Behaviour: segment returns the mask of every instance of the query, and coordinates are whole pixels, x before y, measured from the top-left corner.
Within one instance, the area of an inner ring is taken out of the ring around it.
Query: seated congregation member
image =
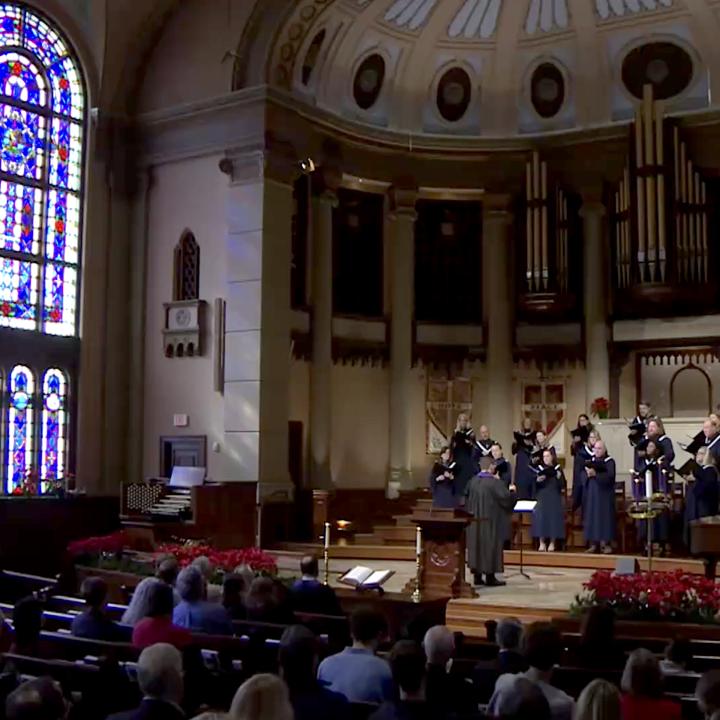
[[[558,463],[553,449],[543,449],[541,463],[535,470],[536,474],[533,483],[533,494],[538,503],[532,515],[532,535],[539,543],[538,548],[540,552],[553,552],[556,548],[556,544],[565,539],[565,517],[564,502],[566,483],[562,468]]]
[[[529,666],[527,671],[518,676],[526,678],[537,685],[545,696],[550,707],[552,720],[572,720],[575,706],[574,700],[564,692],[551,684],[553,669],[560,661],[563,650],[562,639],[558,630],[551,623],[535,622],[526,627],[522,642],[523,654]],[[498,678],[493,696],[489,705],[489,713],[493,714],[497,694],[506,691],[507,685],[513,683],[517,675],[505,674]]]
[[[71,632],[74,636],[89,639],[113,642],[119,642],[127,639],[126,633],[108,617],[104,610],[108,591],[107,585],[100,577],[87,577],[81,585],[81,594],[86,604],[86,609],[74,618],[71,627]]]
[[[506,585],[504,581],[497,579],[496,574],[504,571],[503,556],[503,547],[506,539],[508,518],[511,514],[516,503],[517,489],[514,484],[508,488],[499,477],[488,472],[482,472],[472,478],[466,489],[465,509],[476,517],[477,521],[468,527],[468,561],[473,573],[475,585],[499,586]]]
[[[258,674],[245,681],[236,692],[231,705],[229,713],[225,717],[229,720],[294,720],[293,708],[290,703],[288,690],[284,682],[275,675],[267,674]]]
[[[175,589],[177,578],[180,568],[177,560],[174,556],[171,555],[161,558],[157,564],[155,576],[160,580],[173,588],[174,604],[176,605],[180,602],[180,598]]]
[[[48,677],[41,677],[23,682],[19,687],[9,694],[5,701],[5,712],[4,717],[8,720],[65,720],[68,710],[64,697],[56,682]]]
[[[602,669],[621,668],[625,662],[625,655],[622,648],[615,639],[615,614],[611,607],[597,605],[588,609],[582,618],[580,639],[578,645],[570,654],[570,664],[578,667]]]
[[[684,519],[684,534],[685,542],[689,547],[690,522],[699,518],[718,515],[720,496],[720,481],[714,457],[707,447],[700,447],[695,458],[696,467],[691,475],[685,478],[686,485]]]
[[[490,716],[502,720],[552,720],[550,705],[543,692],[537,685],[521,675],[513,675],[494,696],[492,708],[489,712]],[[615,720],[615,718],[609,718],[606,720]]]
[[[41,657],[40,636],[42,629],[42,603],[31,595],[16,602],[13,611],[13,640],[10,647],[10,653],[34,657]]]
[[[334,590],[330,587],[323,584],[319,579],[319,564],[317,556],[309,555],[302,558],[300,565],[301,573],[301,578],[294,583],[290,592],[290,601],[293,611],[338,616],[344,615]]]
[[[612,553],[612,546],[616,533],[616,506],[615,493],[616,467],[614,459],[608,455],[605,441],[599,440],[593,446],[591,458],[586,459],[582,479],[584,487],[584,499],[583,530],[586,541],[589,545],[588,552],[595,553],[601,550],[606,554]]]
[[[706,720],[710,720],[716,713],[720,713],[720,669],[715,669],[704,673],[697,683],[695,694],[699,708]]]
[[[660,661],[660,670],[664,676],[681,674],[690,672],[693,659],[692,645],[689,639],[683,638],[674,638],[668,645],[665,650],[665,655],[664,659]]]
[[[447,446],[443,446],[438,461],[434,463],[430,473],[429,484],[432,494],[433,506],[443,508],[454,508],[457,504],[457,499],[455,491],[455,472],[460,469],[452,459],[451,449]]]
[[[293,625],[285,630],[281,638],[278,658],[281,677],[287,685],[296,720],[337,720],[349,712],[349,703],[344,696],[321,686],[317,679],[318,657],[318,640],[311,630],[301,625]]]
[[[177,588],[181,601],[173,610],[173,620],[174,624],[194,632],[210,634],[229,635],[233,634],[232,622],[227,611],[221,604],[205,601],[205,580],[197,567],[189,566],[179,572],[177,583]]]
[[[621,697],[617,688],[611,683],[601,679],[595,679],[585,687],[578,698],[575,715],[575,720],[619,720],[621,716]]]
[[[174,625],[172,620],[174,608],[173,588],[165,583],[157,583],[152,585],[149,594],[148,615],[138,622],[133,629],[132,642],[135,647],[142,649],[158,643],[167,643],[179,649],[183,649],[192,643],[192,634],[188,629]]]
[[[451,711],[458,714],[466,715],[476,711],[478,706],[472,685],[467,679],[451,672],[453,659],[455,655],[455,636],[447,626],[437,625],[430,628],[426,633],[423,640],[423,647],[427,661],[425,688],[427,703],[438,712],[444,712]]]
[[[195,567],[200,571],[205,582],[205,599],[211,602],[221,602],[222,589],[219,585],[212,583],[213,578],[215,574],[215,567],[208,557],[203,555],[197,557],[192,561],[191,566]]]
[[[425,688],[426,658],[422,648],[415,642],[411,640],[400,640],[394,646],[390,654],[389,660],[393,678],[398,690],[398,698],[386,702],[374,713],[370,716],[370,720],[441,720],[448,714],[448,708],[429,705],[426,700]]]
[[[523,633],[522,623],[516,618],[508,617],[500,620],[495,630],[495,641],[498,646],[498,654],[494,661],[490,662],[480,661],[473,670],[473,680],[479,702],[486,702],[492,696],[498,677],[504,674],[516,674],[524,672],[528,669],[527,661],[520,651],[520,646]]]
[[[628,658],[621,680],[622,698],[622,714],[623,720],[646,720],[650,718],[654,720],[681,720],[681,709],[680,704],[663,696],[663,683],[659,664],[655,655],[647,649],[640,648],[633,651]]]
[[[331,690],[342,694],[351,702],[381,703],[395,698],[395,689],[390,668],[386,661],[376,656],[379,645],[387,635],[387,624],[383,615],[371,608],[360,607],[354,610],[350,617],[350,628],[353,644],[339,653],[326,658],[320,664],[318,670],[318,681]]]
[[[181,707],[184,691],[183,668],[182,656],[176,648],[168,644],[160,643],[144,649],[140,654],[137,665],[137,681],[143,698],[138,708],[131,711],[110,715],[108,720],[182,720],[186,717]]]
[[[222,604],[229,614],[232,620],[244,620],[247,616],[244,599],[246,591],[250,588],[246,584],[245,579],[242,575],[234,573],[230,573],[224,576],[223,585]]]
[[[247,619],[257,622],[280,624],[291,624],[295,623],[295,617],[282,588],[272,578],[259,576],[253,580],[245,600]]]
[[[123,614],[121,621],[124,625],[134,626],[147,615],[149,606],[150,595],[152,586],[164,582],[156,577],[149,577],[142,580],[136,587],[133,593],[127,608]]]

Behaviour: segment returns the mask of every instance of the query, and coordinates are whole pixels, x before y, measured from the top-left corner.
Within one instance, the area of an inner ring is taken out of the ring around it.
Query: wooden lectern
[[[414,508],[410,518],[414,524],[422,528],[421,588],[423,598],[431,599],[439,597],[468,598],[478,597],[475,591],[465,580],[465,560],[466,548],[465,529],[474,519],[472,515],[460,509],[433,508],[431,500],[420,500]],[[414,579],[404,588],[411,592],[414,588]]]

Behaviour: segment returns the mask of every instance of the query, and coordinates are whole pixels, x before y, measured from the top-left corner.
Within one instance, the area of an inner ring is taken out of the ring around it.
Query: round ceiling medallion
[[[621,73],[623,84],[634,97],[642,99],[644,86],[648,84],[653,86],[655,99],[667,99],[682,93],[689,85],[693,76],[693,61],[688,52],[679,46],[669,42],[655,42],[640,46],[630,51],[623,60]]]
[[[540,64],[534,71],[531,80],[531,101],[536,112],[543,118],[552,118],[560,111],[565,99],[565,81],[562,73],[557,66],[548,62]]]
[[[444,119],[450,122],[455,122],[461,119],[467,111],[471,98],[472,90],[470,77],[466,71],[456,66],[445,72],[438,83],[436,103],[439,111]]]
[[[361,64],[356,73],[353,86],[353,92],[355,100],[359,107],[366,110],[373,106],[377,100],[382,89],[385,75],[385,60],[378,54],[372,54],[365,59]]]

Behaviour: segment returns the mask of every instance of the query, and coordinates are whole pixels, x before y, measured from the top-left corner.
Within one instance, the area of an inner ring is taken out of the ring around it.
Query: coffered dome
[[[277,35],[268,70],[268,83],[286,90],[321,109],[359,123],[401,133],[498,137],[576,129],[624,120],[631,116],[644,84],[653,84],[656,97],[665,99],[668,112],[680,112],[709,107],[713,89],[720,93],[720,83],[713,70],[720,67],[720,52],[714,40],[720,30],[720,2],[716,0],[300,0]]]

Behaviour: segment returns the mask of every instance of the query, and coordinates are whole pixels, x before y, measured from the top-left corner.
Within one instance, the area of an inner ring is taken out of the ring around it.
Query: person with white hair
[[[427,703],[440,715],[452,712],[462,715],[467,715],[477,711],[477,705],[472,684],[460,675],[451,672],[452,662],[455,655],[455,636],[446,625],[437,625],[430,628],[424,636],[423,645],[427,661],[425,687]]]
[[[621,703],[623,720],[645,720],[649,718],[656,720],[680,720],[682,713],[680,704],[664,696],[663,687],[663,680],[659,662],[655,654],[644,648],[640,648],[633,651],[628,658],[621,680],[621,689],[623,693]]]
[[[136,587],[131,598],[130,602],[121,619],[122,624],[129,625],[134,627],[138,622],[148,616],[151,600],[151,589],[153,585],[162,583],[161,580],[155,577],[147,577],[140,582]]]
[[[24,682],[7,696],[5,703],[5,717],[9,720],[63,720],[67,714],[67,706],[62,693],[55,682],[50,677],[41,677]]]
[[[221,635],[233,635],[232,621],[228,612],[221,604],[205,601],[205,581],[199,569],[193,565],[183,569],[178,576],[176,585],[181,601],[173,610],[173,621],[175,625],[186,628],[194,632]]]
[[[191,566],[199,569],[205,581],[205,599],[211,602],[221,602],[222,598],[222,586],[211,583],[215,572],[215,567],[212,562],[208,557],[203,555],[197,557],[192,561]]]
[[[227,720],[293,720],[294,715],[287,687],[279,677],[269,674],[258,674],[245,681],[237,691],[233,699]]]
[[[181,707],[184,689],[182,656],[176,648],[166,643],[159,643],[143,650],[139,657],[137,667],[137,679],[143,698],[140,704],[136,709],[109,716],[108,720],[184,720],[185,714]]]

